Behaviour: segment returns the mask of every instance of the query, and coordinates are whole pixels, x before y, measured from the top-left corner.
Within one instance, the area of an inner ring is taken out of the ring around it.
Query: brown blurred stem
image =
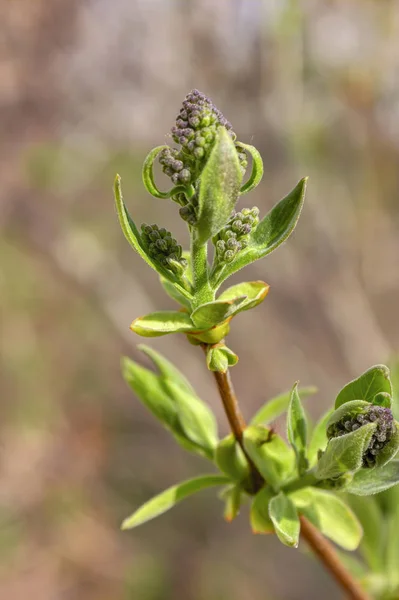
[[[301,528],[301,535],[314,552],[323,563],[325,567],[344,590],[346,590],[348,597],[354,600],[370,600],[368,596],[351,574],[343,565],[335,549],[318,530],[303,515],[300,516]]]
[[[304,516],[300,516],[301,528],[301,536],[307,543],[315,554],[321,561],[340,586],[346,591],[348,598],[355,600],[370,600],[368,595],[364,592],[360,586],[343,564],[333,546]],[[238,401],[234,391],[229,371],[225,373],[219,372],[213,372],[222,401],[232,432],[247,458],[251,466],[253,477],[253,482],[255,491],[259,489],[264,484],[264,480],[254,464],[247,454],[243,445],[243,434],[246,424],[239,407]]]

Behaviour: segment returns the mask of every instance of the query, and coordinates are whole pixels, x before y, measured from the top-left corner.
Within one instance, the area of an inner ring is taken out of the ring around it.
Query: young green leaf
[[[298,472],[300,476],[305,473],[308,467],[308,462],[306,449],[307,441],[307,423],[306,416],[301,403],[297,388],[298,384],[296,383],[292,389],[287,416],[287,437],[295,453]]]
[[[235,481],[242,481],[249,475],[250,471],[248,462],[241,448],[232,434],[230,434],[218,443],[215,453],[215,461],[218,468]]]
[[[148,521],[164,513],[186,498],[206,488],[226,484],[229,478],[219,475],[204,475],[186,481],[171,487],[153,498],[144,504],[129,517],[124,520],[121,527],[124,530],[131,529]]]
[[[207,457],[213,459],[215,449],[218,442],[217,427],[215,418],[209,407],[196,396],[188,392],[171,380],[167,380],[165,384],[176,404],[177,414],[178,421],[186,439],[202,448]]]
[[[186,449],[212,460],[215,448],[218,442],[216,421],[209,407],[184,385],[183,378],[176,369],[175,381],[163,376],[159,376],[147,369],[142,367],[128,358],[124,358],[122,363],[124,379],[142,402],[162,423],[172,434],[178,443]]]
[[[349,471],[356,471],[362,467],[364,453],[367,449],[376,427],[376,423],[369,423],[356,430],[330,440],[325,451],[318,462],[315,471],[315,476],[319,479],[327,479],[334,478]]]
[[[167,392],[161,382],[159,377],[151,371],[141,366],[125,356],[122,360],[122,371],[123,377],[129,386],[143,403],[165,427],[173,432],[178,428],[177,409],[174,401]]]
[[[378,455],[376,456],[375,465],[377,467],[382,467],[388,463],[397,455],[399,448],[399,423],[396,421],[394,421],[394,431],[389,442],[386,443],[383,448],[378,451]]]
[[[263,162],[260,154],[254,146],[245,144],[241,142],[236,142],[236,147],[243,150],[247,153],[252,157],[252,169],[251,174],[247,182],[243,184],[240,190],[240,195],[243,195],[254,189],[260,182],[263,176]]]
[[[266,425],[276,419],[287,411],[291,395],[291,391],[288,391],[273,398],[265,403],[255,414],[249,423],[252,425],[258,425],[262,424]],[[302,398],[305,398],[314,394],[317,392],[317,388],[310,385],[309,387],[299,388],[299,392]]]
[[[300,524],[296,508],[291,499],[281,492],[278,495],[273,497],[269,503],[269,515],[275,529],[277,535],[281,542],[286,545],[292,547],[297,547],[299,542]]]
[[[223,292],[218,299],[220,301],[232,301],[244,297],[242,301],[235,309],[234,314],[254,308],[264,300],[269,290],[270,286],[262,281],[256,281],[252,282],[246,282],[232,286]]]
[[[199,243],[204,243],[221,229],[227,221],[238,199],[242,178],[242,174],[237,151],[230,135],[224,127],[219,127],[214,145],[201,175],[198,205],[197,221],[196,225]]]
[[[267,429],[261,426],[250,426],[245,429],[243,437],[244,446],[246,451],[255,464],[261,474],[274,490],[278,490],[292,472],[294,467],[294,454],[291,448],[289,448],[281,437]]]
[[[163,378],[172,380],[177,385],[191,394],[195,395],[195,391],[185,376],[168,360],[161,354],[152,348],[144,344],[141,344],[136,347],[150,358],[159,371],[160,374]]]
[[[225,505],[224,514],[224,519],[229,522],[233,521],[238,515],[240,510],[242,491],[240,485],[232,485],[224,489],[220,495],[220,498],[224,501]]]
[[[349,485],[346,491],[351,494],[359,496],[366,496],[379,493],[392,487],[399,483],[399,460],[392,460],[384,466],[371,469],[361,469],[355,473],[353,480]]]
[[[269,503],[274,494],[272,490],[268,485],[259,491],[253,499],[250,512],[250,522],[252,530],[254,534],[268,534],[274,532],[274,527],[269,514]]]
[[[381,392],[385,392],[392,396],[392,387],[390,379],[390,370],[384,365],[376,365],[365,372],[356,379],[348,383],[339,393],[336,399],[335,408],[339,407],[345,403],[354,400],[362,400],[371,403],[376,395]]]
[[[309,468],[313,467],[317,463],[318,455],[319,451],[324,451],[326,447],[328,442],[327,433],[327,423],[331,417],[332,411],[328,411],[325,415],[323,415],[314,428],[311,436],[308,448],[308,452]]]
[[[157,337],[173,333],[188,333],[196,330],[188,314],[183,312],[173,311],[159,311],[135,319],[131,324],[130,329],[137,334],[146,337]]]
[[[307,178],[300,181],[290,194],[277,203],[258,225],[249,238],[248,246],[242,250],[234,261],[226,265],[224,268],[212,283],[215,289],[219,287],[223,281],[242,268],[251,263],[269,254],[282,244],[290,235],[294,229],[299,218],[304,201]]]
[[[142,244],[141,236],[133,220],[129,214],[123,200],[121,185],[121,179],[118,174],[115,179],[114,190],[115,203],[118,216],[121,227],[126,239],[136,252],[144,259],[147,264],[159,274],[171,283],[181,295],[189,300],[192,300],[192,295],[179,284],[174,274],[169,271],[153,260],[147,253]]]
[[[160,282],[164,290],[168,296],[185,308],[191,313],[191,304],[188,298],[180,292],[178,288],[172,283],[167,279],[161,276],[160,277]]]
[[[237,308],[245,301],[246,297],[245,295],[233,299],[225,300],[218,300],[200,305],[197,309],[195,309],[191,315],[191,319],[196,327],[202,329],[208,329],[223,322],[237,312]]]
[[[343,548],[349,550],[355,550],[358,546],[361,540],[362,534],[362,528],[355,515],[347,505],[336,494],[313,487],[310,487],[295,491],[289,496],[295,505],[299,513],[307,517],[321,532]]]

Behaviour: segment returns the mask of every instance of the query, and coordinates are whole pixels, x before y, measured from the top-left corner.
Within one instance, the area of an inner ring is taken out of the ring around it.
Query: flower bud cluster
[[[186,97],[182,104],[182,108],[177,116],[175,125],[171,131],[173,140],[179,145],[179,149],[167,147],[162,150],[159,155],[159,161],[165,174],[170,177],[174,185],[187,185],[196,181],[199,177],[209,155],[215,140],[218,127],[224,126],[234,141],[237,135],[232,131],[232,126],[209,98],[198,90],[194,89]],[[237,149],[238,156],[241,168],[244,174],[248,165],[247,156],[244,151]],[[183,212],[182,217],[192,224],[196,221],[193,216],[194,208],[190,211]]]
[[[343,418],[329,427],[327,431],[328,438],[337,437],[352,432],[369,423],[376,423],[377,427],[372,436],[368,447],[363,457],[363,467],[374,467],[377,457],[380,452],[390,440],[395,431],[394,419],[390,409],[381,406],[369,405],[371,406],[354,415],[349,415]]]
[[[219,264],[223,264],[232,262],[239,252],[248,245],[248,238],[250,233],[255,229],[259,222],[259,210],[256,206],[251,209],[247,208],[239,212],[234,212],[227,224],[213,239],[216,250],[217,259]]]
[[[176,270],[177,263],[183,268],[185,268],[187,264],[186,260],[182,257],[182,248],[172,236],[165,228],[159,228],[156,224],[150,225],[143,223],[141,227],[141,237],[149,256],[166,268],[175,272]]]

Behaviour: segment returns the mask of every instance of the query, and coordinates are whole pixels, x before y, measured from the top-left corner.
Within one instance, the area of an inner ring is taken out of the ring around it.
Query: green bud
[[[235,353],[222,343],[218,343],[207,347],[206,357],[208,369],[215,372],[221,372],[225,373],[229,367],[234,366],[238,361],[238,357]]]
[[[242,450],[232,434],[231,434],[219,442],[215,452],[215,461],[218,468],[234,480],[239,482],[244,480],[249,475],[250,471],[248,462]]]

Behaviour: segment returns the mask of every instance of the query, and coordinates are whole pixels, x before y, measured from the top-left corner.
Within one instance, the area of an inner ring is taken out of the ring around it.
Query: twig
[[[322,535],[304,516],[300,516],[301,528],[301,534],[303,538],[318,557],[340,586],[347,592],[348,598],[355,600],[370,600],[368,595],[364,592],[358,583],[341,562],[337,553],[332,545]],[[243,434],[246,424],[239,407],[238,401],[233,388],[228,370],[227,373],[213,372],[227,417],[233,434],[243,450],[249,461],[253,473],[255,477],[254,481],[255,489],[260,489],[265,482],[253,462],[249,459],[242,442]]]
[[[301,534],[313,551],[320,559],[326,568],[336,580],[348,593],[348,597],[354,600],[369,600],[369,597],[356,580],[352,576],[349,571],[345,568],[333,546],[323,536],[304,516],[300,516],[301,528]]]

